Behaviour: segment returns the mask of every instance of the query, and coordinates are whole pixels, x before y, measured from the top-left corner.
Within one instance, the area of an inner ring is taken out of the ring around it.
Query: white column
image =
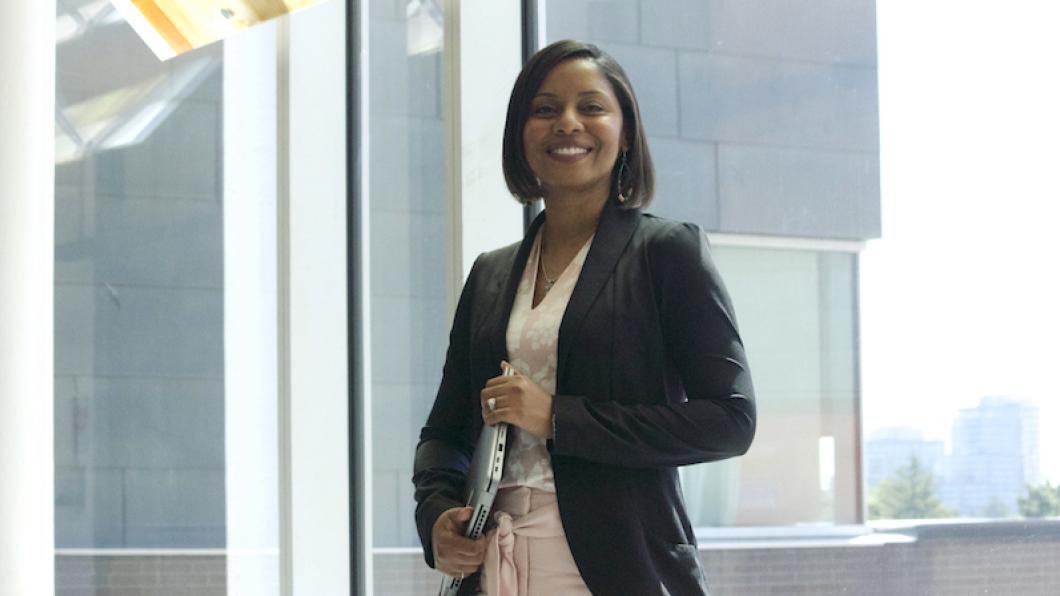
[[[271,174],[277,169],[277,23],[274,19],[224,41],[224,155],[225,447],[227,567],[227,596],[276,596],[280,594],[279,439],[277,360],[277,295],[276,176]]]
[[[349,382],[347,360],[346,130],[345,3],[327,2],[288,15],[288,70],[279,76],[280,118],[278,137],[286,146],[286,156],[281,149],[278,184],[280,349],[282,441],[286,441],[285,463],[286,493],[281,496],[283,576],[286,596],[343,596],[351,593],[349,456],[348,415]]]
[[[54,594],[53,365],[53,299],[55,0],[35,0],[31,2],[5,2],[0,10],[0,111],[0,578],[3,594]]]

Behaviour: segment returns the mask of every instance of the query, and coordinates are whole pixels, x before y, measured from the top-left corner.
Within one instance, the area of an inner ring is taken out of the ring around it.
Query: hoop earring
[[[616,185],[618,190],[617,199],[620,203],[624,203],[628,200],[629,196],[624,193],[622,176],[626,167],[626,152],[624,149],[621,155],[619,167],[616,179]]]

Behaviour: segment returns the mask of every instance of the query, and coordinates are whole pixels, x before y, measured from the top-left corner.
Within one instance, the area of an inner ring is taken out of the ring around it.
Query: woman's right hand
[[[472,514],[472,507],[457,507],[445,511],[437,518],[432,531],[432,546],[436,569],[452,577],[463,577],[475,573],[481,566],[484,559],[487,542],[485,535],[473,540],[465,536],[465,527]]]

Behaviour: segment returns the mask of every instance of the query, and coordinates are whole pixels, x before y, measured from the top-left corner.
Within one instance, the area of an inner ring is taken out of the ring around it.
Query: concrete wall
[[[120,22],[100,27],[57,47],[57,85],[61,108],[162,75],[170,78],[175,109],[141,141],[113,149],[92,148],[83,158],[56,164],[55,315],[56,542],[58,548],[167,547],[222,547],[225,543],[224,496],[224,443],[221,71],[209,52],[220,52],[218,47],[160,64],[127,26]],[[193,84],[177,88],[178,74],[190,61],[213,59],[213,73]],[[111,52],[120,52],[129,69],[111,69]],[[122,109],[118,121],[125,123],[136,112]]]
[[[658,198],[653,210],[661,215],[694,222],[717,232],[843,239],[866,239],[880,236],[879,157],[875,6],[874,0],[805,0],[779,3],[730,0],[567,0],[547,2],[548,40],[572,38],[595,42],[621,63],[634,83],[658,174]]]

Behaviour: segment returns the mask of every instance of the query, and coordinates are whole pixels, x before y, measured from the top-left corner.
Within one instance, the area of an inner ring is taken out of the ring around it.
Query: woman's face
[[[537,93],[531,100],[530,113],[523,130],[523,146],[527,161],[534,174],[541,180],[546,196],[555,191],[596,193],[602,191],[606,195],[610,185],[610,175],[620,150],[624,150],[623,119],[619,102],[609,82],[588,59],[572,59],[560,63],[546,77]]]

